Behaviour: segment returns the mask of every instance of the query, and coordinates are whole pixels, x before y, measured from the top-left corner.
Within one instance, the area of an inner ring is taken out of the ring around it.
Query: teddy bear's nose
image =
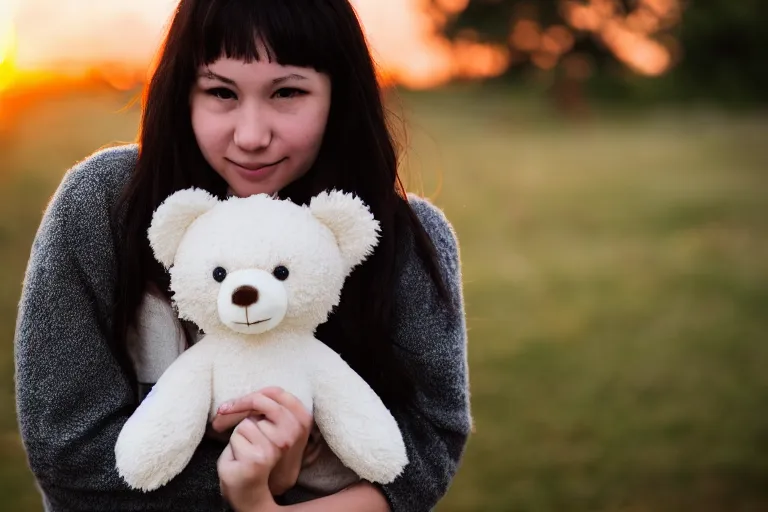
[[[232,296],[232,303],[238,306],[245,307],[249,306],[257,302],[259,297],[258,289],[250,286],[242,286],[235,290]]]

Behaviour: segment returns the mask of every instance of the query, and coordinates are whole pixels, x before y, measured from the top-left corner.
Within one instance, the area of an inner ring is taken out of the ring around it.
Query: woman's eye
[[[237,97],[235,93],[229,89],[221,87],[209,89],[205,92],[211,96],[224,100],[236,99]]]
[[[287,87],[277,90],[274,94],[275,97],[283,99],[299,96],[306,94],[306,91],[294,88]]]

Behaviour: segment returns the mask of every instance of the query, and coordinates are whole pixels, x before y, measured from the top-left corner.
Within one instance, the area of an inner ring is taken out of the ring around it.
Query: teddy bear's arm
[[[355,372],[334,352],[323,344],[318,344],[318,355],[313,359],[314,418],[328,445],[344,464],[365,480],[385,484],[394,480],[402,471],[408,461],[405,445],[397,423],[379,397],[361,377]]]
[[[125,481],[133,487],[147,491],[161,487],[183,470],[191,458],[204,434],[211,404],[211,345],[203,340],[179,356],[167,369],[124,426],[118,438],[115,448],[116,462],[118,471]]]

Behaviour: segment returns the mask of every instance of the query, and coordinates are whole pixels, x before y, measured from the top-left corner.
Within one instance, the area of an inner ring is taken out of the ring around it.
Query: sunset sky
[[[41,73],[53,72],[78,75],[94,68],[109,69],[104,74],[117,87],[130,87],[143,78],[161,40],[162,33],[178,0],[0,0],[0,90]],[[506,69],[510,61],[509,49],[488,46],[466,40],[452,44],[439,35],[443,16],[429,15],[424,8],[430,0],[352,0],[363,24],[376,59],[386,77],[391,81],[417,88],[439,85],[455,77],[481,77],[497,75]],[[621,13],[613,0],[560,1],[568,26],[541,27],[535,20],[522,19],[510,26],[510,44],[518,54],[527,54],[535,65],[548,70],[562,61],[569,68],[564,58],[572,47],[575,30],[597,37],[620,60],[636,72],[649,75],[658,75],[670,68],[675,51],[675,41],[668,37],[663,45],[655,36],[658,31],[680,21],[680,0],[639,0],[634,10],[628,13]],[[445,14],[458,13],[465,9],[470,0],[438,0]],[[569,66],[575,69],[587,69],[582,66]]]
[[[153,53],[165,21],[172,11],[175,0],[9,0],[15,3],[15,21],[17,36],[17,65],[21,68],[42,68],[65,61],[80,62],[90,62],[96,60],[121,60],[144,62]]]
[[[77,72],[99,62],[118,62],[142,68],[146,66],[156,51],[164,27],[178,0],[0,0],[0,59],[9,59],[9,33],[14,35],[13,54],[14,68],[20,71],[52,70]],[[502,55],[483,47],[472,48],[475,58],[464,58],[470,65],[458,66],[453,50],[447,41],[435,36],[435,20],[422,11],[420,0],[353,0],[380,65],[393,80],[417,87],[433,85],[457,74],[476,76],[497,74],[506,64]],[[467,5],[467,0],[442,0],[447,12],[461,10]]]

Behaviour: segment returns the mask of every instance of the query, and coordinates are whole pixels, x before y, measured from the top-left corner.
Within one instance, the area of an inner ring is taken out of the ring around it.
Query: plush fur
[[[220,404],[268,386],[280,386],[295,395],[311,411],[326,444],[342,464],[335,470],[349,469],[360,478],[383,484],[392,482],[408,463],[405,446],[397,422],[371,388],[338,355],[314,337],[314,332],[338,303],[343,284],[350,272],[370,255],[378,241],[378,223],[359,198],[336,191],[320,194],[306,207],[262,195],[219,201],[203,190],[191,189],[172,194],[156,211],[148,234],[156,258],[170,271],[173,300],[180,317],[195,323],[206,335],[172,362],[123,428],[114,447],[118,472],[130,486],[147,491],[163,486],[185,468]]]

